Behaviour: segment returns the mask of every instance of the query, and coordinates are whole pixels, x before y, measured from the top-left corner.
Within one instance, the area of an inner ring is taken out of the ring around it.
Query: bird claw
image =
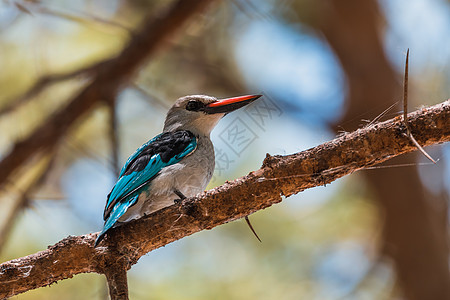
[[[179,204],[183,201],[182,200],[186,199],[186,197],[183,193],[176,189],[175,188],[174,192],[179,198],[174,200],[174,201],[175,204]]]

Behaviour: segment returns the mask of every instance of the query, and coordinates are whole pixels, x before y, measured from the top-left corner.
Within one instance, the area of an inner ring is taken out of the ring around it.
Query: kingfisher
[[[248,95],[218,100],[214,97],[203,95],[192,95],[179,98],[167,113],[164,125],[163,132],[138,148],[128,159],[120,172],[118,180],[107,197],[103,218],[105,222],[102,230],[95,241],[95,247],[101,242],[108,230],[119,225],[144,216],[204,191],[214,173],[215,161],[214,148],[210,138],[210,133],[223,116],[231,112],[245,106],[261,97],[263,95]],[[260,240],[249,221],[246,216],[247,223],[254,234]]]

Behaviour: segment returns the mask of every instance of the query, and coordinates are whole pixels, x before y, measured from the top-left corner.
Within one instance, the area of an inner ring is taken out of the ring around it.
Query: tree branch
[[[129,269],[143,255],[155,249],[204,229],[211,229],[219,225],[238,219],[282,201],[282,196],[287,197],[309,188],[326,184],[353,172],[378,164],[396,156],[416,150],[416,148],[405,134],[406,130],[401,116],[360,129],[308,150],[287,156],[267,156],[261,169],[221,186],[156,212],[149,217],[128,223],[113,230],[97,248],[92,247],[97,233],[74,237],[69,237],[41,252],[0,264],[0,297],[9,297],[36,288],[45,286],[80,273],[95,272],[105,274],[110,266],[122,260],[125,269]],[[450,142],[450,99],[446,102],[410,113],[408,119],[413,134],[422,146]]]
[[[129,300],[128,295],[127,272],[127,267],[119,261],[115,264],[109,266],[104,269],[106,278],[108,283],[110,299],[113,300]]]
[[[384,219],[380,249],[393,261],[397,278],[397,285],[404,298],[411,300],[442,299],[450,299],[449,245],[448,204],[444,191],[439,194],[432,193],[424,186],[417,169],[396,168],[364,173],[372,192],[371,197],[379,207]],[[334,128],[352,130],[360,125],[361,115],[368,119],[374,119],[378,112],[392,104],[392,99],[400,99],[401,92],[400,78],[386,55],[384,46],[383,11],[378,0],[351,0],[345,1],[332,0],[319,2],[324,5],[314,5],[316,27],[325,37],[337,56],[346,75],[348,90],[345,116]],[[417,155],[396,158],[395,164],[415,163]],[[396,109],[401,109],[399,104]]]
[[[140,31],[133,36],[128,45],[117,57],[98,64],[95,70],[97,74],[89,85],[70,101],[68,105],[57,112],[47,120],[47,122],[38,127],[28,138],[17,143],[6,157],[0,162],[0,188],[5,183],[6,179],[36,153],[54,147],[67,132],[74,123],[89,112],[91,112],[93,107],[101,101],[112,101],[115,97],[116,93],[148,58],[155,54],[165,40],[184,24],[188,19],[213,0],[179,0],[165,12],[160,14],[146,22]]]

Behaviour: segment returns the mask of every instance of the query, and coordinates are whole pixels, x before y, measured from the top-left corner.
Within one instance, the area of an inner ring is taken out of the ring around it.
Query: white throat
[[[202,112],[188,112],[184,110],[173,110],[171,109],[168,113],[165,122],[163,132],[172,132],[178,130],[188,130],[197,135],[209,136],[213,129],[224,115],[225,114],[214,114],[210,115]]]

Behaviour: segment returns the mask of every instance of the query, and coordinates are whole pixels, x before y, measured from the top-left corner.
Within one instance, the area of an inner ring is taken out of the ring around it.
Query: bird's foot
[[[182,201],[182,200],[186,199],[186,195],[185,197],[184,194],[178,190],[176,189],[175,188],[174,192],[179,198],[174,200],[175,205],[176,204],[180,204]]]

